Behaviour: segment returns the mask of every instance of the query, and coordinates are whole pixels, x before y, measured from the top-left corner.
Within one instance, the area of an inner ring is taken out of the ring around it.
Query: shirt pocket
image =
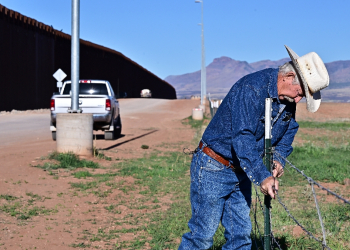
[[[289,126],[289,124],[292,118],[292,114],[288,112],[284,112],[286,113],[281,114],[281,116],[274,125],[273,128],[273,138],[274,138],[278,141],[281,139],[287,130]]]
[[[282,117],[282,122],[286,123],[284,124],[289,124],[290,121],[292,117],[292,113],[288,112],[286,112]]]

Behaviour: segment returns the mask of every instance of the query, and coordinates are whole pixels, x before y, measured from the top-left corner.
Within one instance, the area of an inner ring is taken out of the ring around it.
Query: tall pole
[[[79,33],[80,5],[80,0],[72,0],[72,17],[71,24],[72,28],[71,43],[71,74],[72,80],[71,84],[72,88],[71,87],[72,92],[71,101],[71,112],[75,113],[79,112],[79,60],[80,54]]]
[[[205,58],[205,54],[204,37],[204,31],[203,14],[203,0],[201,2],[202,11],[201,12],[201,18],[202,36],[201,34],[202,42],[202,60],[201,77],[201,82],[203,90],[202,99],[202,103],[200,104],[204,104],[205,103],[204,99],[206,96],[206,71]]]
[[[272,138],[271,133],[271,122],[272,102],[272,98],[266,98],[265,101],[265,165],[269,171],[271,171],[272,159],[271,138]],[[271,249],[271,235],[270,216],[271,198],[269,195],[265,195],[264,200],[264,212],[265,210],[264,217],[265,224],[264,231],[264,249]]]
[[[204,31],[203,14],[203,0],[197,0],[194,2],[199,3],[201,3],[201,44],[202,55],[201,56],[201,103],[202,105],[205,103],[204,99],[206,96],[206,75],[205,56],[204,35]]]

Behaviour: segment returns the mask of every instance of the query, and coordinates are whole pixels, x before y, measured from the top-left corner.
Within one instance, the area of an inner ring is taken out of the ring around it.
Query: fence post
[[[267,170],[271,171],[272,158],[271,141],[271,124],[272,102],[272,98],[266,98],[265,101],[265,166],[269,169]],[[270,250],[271,248],[271,233],[270,216],[271,198],[269,195],[265,195],[264,200],[264,211],[265,209],[264,218],[264,249],[266,250]]]

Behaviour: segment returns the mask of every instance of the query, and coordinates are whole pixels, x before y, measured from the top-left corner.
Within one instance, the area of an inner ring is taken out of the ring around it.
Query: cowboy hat
[[[315,52],[311,52],[305,55],[300,57],[291,49],[285,45],[291,59],[297,72],[300,77],[304,89],[306,100],[307,106],[307,110],[311,112],[316,112],[321,104],[321,95],[320,90],[326,88],[329,84],[329,76],[326,68],[321,58]]]

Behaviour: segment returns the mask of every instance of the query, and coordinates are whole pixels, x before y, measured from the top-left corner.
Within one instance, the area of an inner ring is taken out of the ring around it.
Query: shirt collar
[[[278,97],[278,95],[277,82],[279,69],[277,68],[275,69],[273,69],[270,75],[270,79],[268,87],[268,91],[269,97],[274,99],[277,100],[278,103],[280,103],[280,101]]]

